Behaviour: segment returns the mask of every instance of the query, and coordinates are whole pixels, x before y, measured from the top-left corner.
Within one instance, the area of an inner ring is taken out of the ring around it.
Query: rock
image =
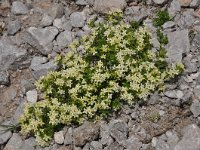
[[[124,142],[123,144],[125,148],[127,148],[129,150],[140,150],[142,146],[142,142],[140,142],[140,140],[134,136],[131,136],[130,138],[125,141]]]
[[[182,12],[181,18],[178,20],[177,24],[182,28],[188,28],[192,26],[194,25],[192,24],[195,24],[196,19],[193,14],[194,14],[194,10],[193,9],[189,9],[187,10]]]
[[[170,149],[174,149],[175,146],[178,142],[179,141],[179,137],[178,137],[176,132],[172,131],[168,131],[166,132],[167,140],[168,145],[169,143]]]
[[[194,124],[192,124],[188,126],[183,130],[183,137],[178,143],[175,147],[174,150],[199,150],[200,144],[200,130],[198,126]]]
[[[3,150],[21,150],[20,147],[21,147],[23,142],[21,138],[18,133],[13,133],[13,135],[8,142]]]
[[[0,145],[2,145],[8,141],[11,137],[12,136],[12,132],[10,131],[4,131],[7,129],[3,127],[0,127]]]
[[[125,140],[126,140],[127,136],[128,128],[127,124],[121,120],[114,120],[110,122],[109,125],[109,131],[111,136],[119,143],[120,143]]]
[[[167,97],[172,98],[174,98],[181,99],[183,96],[184,95],[182,91],[178,90],[170,90],[172,91],[167,91],[164,93]]]
[[[194,117],[198,117],[200,114],[200,102],[198,100],[194,100],[191,106],[190,105],[190,110],[193,114]]]
[[[158,5],[161,5],[167,2],[167,0],[153,0],[154,3]]]
[[[65,134],[64,145],[71,145],[73,142],[72,131],[73,133],[72,128],[69,128],[67,133]]]
[[[143,8],[142,8],[139,6],[130,6],[132,7],[127,7],[125,11],[125,14],[128,15],[130,15],[125,18],[130,21],[134,20],[140,22],[146,18],[148,16],[147,9]]]
[[[116,142],[113,143],[108,146],[103,149],[105,150],[124,150],[124,147],[123,147]]]
[[[52,42],[58,33],[58,29],[56,27],[52,27],[40,28],[30,27],[29,29],[28,27],[26,34],[24,36],[24,40],[32,46],[38,49],[42,54],[47,55],[51,53],[53,48],[53,46]]]
[[[24,15],[28,13],[28,9],[27,6],[20,1],[14,1],[12,4],[11,11],[13,14],[18,15]]]
[[[27,91],[32,90],[35,88],[35,87],[31,81],[22,79],[20,84],[21,86],[21,90],[24,95]]]
[[[200,100],[200,87],[198,86],[194,88],[193,92],[194,96],[193,97],[198,100]]]
[[[82,146],[86,144],[86,143],[94,140],[98,137],[99,133],[99,127],[100,127],[98,123],[86,122],[85,123],[74,130],[73,134],[74,144],[77,146]]]
[[[175,23],[172,21],[168,21],[166,22],[162,25],[163,29],[171,28],[175,26]]]
[[[36,143],[35,138],[31,137],[32,138],[29,138],[25,140],[20,148],[20,150],[35,150]]]
[[[69,44],[71,43],[73,38],[72,37],[72,33],[69,31],[66,31],[62,32],[58,35],[56,39],[56,43],[59,47],[61,49],[65,47]]]
[[[124,0],[95,0],[94,5],[94,10],[98,12],[98,13],[102,13],[104,14],[109,12],[110,10],[115,9],[124,9],[127,5],[126,1]]]
[[[53,17],[47,14],[44,14],[41,21],[41,26],[44,27],[52,25],[53,21]]]
[[[21,25],[19,21],[20,20],[15,20],[13,21],[9,21],[7,28],[7,32],[9,35],[13,35],[19,31],[21,27]]]
[[[200,47],[200,33],[199,33],[197,34],[196,34],[192,42],[192,44],[196,47]]]
[[[71,31],[72,27],[71,21],[70,20],[66,20],[66,18],[64,17],[60,18],[56,18],[53,23],[53,25],[59,29],[61,31],[66,30]]]
[[[57,18],[61,18],[64,14],[64,8],[62,4],[61,3],[59,4],[53,4],[53,6],[51,6],[48,12],[48,13],[52,18],[53,16],[53,19]]]
[[[182,60],[182,55],[185,53],[189,52],[190,48],[189,33],[189,31],[187,30],[183,30],[179,31],[171,32],[167,34],[169,42],[167,45],[167,49],[166,47],[167,52],[167,56],[168,56],[167,60],[170,64],[175,63],[180,63]]]
[[[0,69],[0,85],[9,85],[10,81],[9,77],[9,73],[6,71],[1,71]]]
[[[32,103],[36,103],[38,98],[38,95],[36,90],[30,90],[32,91],[28,91],[26,94],[27,98],[27,101]]]
[[[103,148],[102,149],[102,144],[97,141],[92,141],[90,144],[90,150],[102,150]]]
[[[55,71],[57,69],[57,65],[55,64],[53,60],[48,62],[47,61],[46,57],[34,57],[31,62],[31,66],[30,67],[32,70],[33,77],[36,79],[38,79],[42,76],[46,75],[48,72],[49,71]]]
[[[109,145],[114,142],[114,141],[110,135],[109,130],[109,126],[106,124],[101,124],[100,129],[100,135],[101,139],[100,142],[104,145]]]
[[[173,0],[171,3],[169,9],[168,7],[168,12],[171,17],[173,17],[178,13],[181,11],[181,6],[179,1],[177,0]]]
[[[26,102],[24,100],[22,101],[21,99],[22,103],[21,101],[15,112],[14,113],[12,120],[12,124],[16,125],[19,124],[19,119],[22,114],[23,113]]]
[[[63,131],[58,131],[60,132],[56,132],[54,135],[54,139],[57,144],[63,144],[64,142],[64,135]]]
[[[192,0],[177,0],[180,2],[181,6],[189,6]]]
[[[87,5],[88,5],[88,4],[87,0],[77,0],[76,3],[78,5],[83,5],[81,6]]]
[[[200,5],[200,1],[198,0],[192,0],[191,4],[190,2],[190,7],[195,7],[195,8],[199,6]]]
[[[75,12],[71,14],[70,17],[71,23],[73,27],[82,27],[86,24],[85,23],[86,18],[83,13],[79,12]]]
[[[8,43],[4,41],[0,40],[0,70],[14,69],[18,69],[24,65],[23,63],[27,60],[27,51],[25,49],[19,48]]]
[[[194,12],[194,16],[200,18],[200,8],[198,9]]]
[[[58,150],[72,150],[74,149],[70,146],[62,146],[57,149]]]

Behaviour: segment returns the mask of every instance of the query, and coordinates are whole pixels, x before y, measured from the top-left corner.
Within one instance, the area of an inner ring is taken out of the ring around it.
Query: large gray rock
[[[9,85],[10,82],[9,77],[9,73],[6,71],[0,71],[0,85]]]
[[[3,127],[0,127],[0,145],[5,143],[11,138],[12,134],[12,132],[10,131],[4,131],[7,129]]]
[[[120,120],[114,120],[110,122],[109,125],[109,131],[111,136],[119,143],[120,143],[125,140],[127,139],[128,127],[126,123],[124,121]]]
[[[191,106],[190,107],[191,112],[192,112],[194,117],[198,117],[200,114],[200,102],[198,100],[194,100]]]
[[[17,31],[19,31],[21,27],[21,25],[19,21],[20,20],[13,20],[15,21],[10,21],[8,24],[7,29],[7,33],[10,35],[15,35],[13,34],[17,33]]]
[[[100,127],[98,123],[86,122],[84,124],[74,130],[73,134],[74,144],[77,146],[82,146],[84,145],[88,142],[92,141],[98,138],[99,134],[99,127]]]
[[[82,27],[86,24],[85,23],[86,18],[84,14],[80,12],[75,12],[71,14],[70,17],[71,23],[73,27]]]
[[[177,0],[173,0],[171,3],[169,9],[168,7],[168,12],[170,16],[174,17],[175,15],[181,11],[181,6],[179,1]]]
[[[124,147],[120,145],[116,142],[113,143],[108,146],[103,149],[105,150],[124,150]]]
[[[57,65],[53,62],[55,61],[49,61],[48,63],[46,57],[34,57],[31,62],[31,66],[30,67],[32,70],[33,77],[36,79],[38,79],[42,76],[46,75],[48,72],[49,71],[55,71],[57,69]]]
[[[21,147],[23,142],[22,139],[18,133],[13,133],[13,135],[8,142],[5,147],[4,150],[21,150],[20,147]]]
[[[21,145],[20,150],[35,150],[36,143],[35,138],[31,137],[32,138],[29,138],[24,141],[23,142],[22,147]]]
[[[65,16],[61,18],[56,18],[53,23],[53,26],[57,27],[60,31],[66,30],[71,31],[72,27],[71,21],[66,19]]]
[[[101,140],[100,141],[102,144],[107,146],[108,145],[112,144],[114,141],[112,137],[110,135],[109,130],[109,126],[107,124],[103,124],[103,122],[100,127],[100,134]]]
[[[32,46],[38,49],[42,54],[46,55],[51,53],[53,48],[53,44],[52,42],[58,33],[58,29],[56,27],[52,27],[40,28],[30,27],[29,29],[28,27],[26,34],[24,36],[24,40]]]
[[[53,17],[47,14],[44,14],[41,21],[41,26],[43,27],[50,26],[53,22]]]
[[[174,150],[199,150],[200,146],[200,130],[198,126],[194,124],[188,126],[184,129],[183,133],[183,137],[178,143],[175,147]]]
[[[19,48],[8,43],[4,41],[0,40],[0,70],[15,69],[17,69],[24,66],[23,62],[27,60],[27,51],[25,49]]]
[[[103,14],[108,12],[113,9],[124,9],[127,5],[126,1],[124,0],[95,0],[94,5],[94,10],[98,12],[99,13],[103,13]]]
[[[37,90],[31,90],[26,93],[27,99],[28,102],[35,103],[37,102],[38,96]]]
[[[54,139],[57,144],[63,144],[64,140],[64,132],[63,131],[59,131],[59,132],[54,133]]]
[[[168,38],[169,42],[166,49],[167,51],[167,56],[168,56],[167,60],[170,64],[173,63],[180,63],[182,60],[182,55],[185,53],[189,52],[190,48],[189,33],[189,31],[187,30],[180,30],[182,31],[169,32],[168,34]]]
[[[101,143],[97,141],[92,141],[90,144],[90,150],[102,150],[103,148],[101,147],[103,147]]]
[[[129,149],[132,150],[140,150],[142,146],[142,142],[140,142],[140,140],[134,136],[131,136],[130,138],[123,142],[124,147],[125,147],[129,150]]]
[[[191,4],[190,2],[190,7],[198,7],[200,4],[200,0],[192,0]]]
[[[23,15],[28,13],[28,9],[27,6],[20,1],[14,1],[12,4],[11,12],[16,15]]]
[[[69,31],[66,31],[62,32],[58,35],[56,39],[56,43],[59,47],[61,49],[65,47],[70,43],[72,42],[73,36],[72,38],[72,33]]]
[[[64,14],[64,7],[61,3],[59,4],[53,4],[50,8],[48,12],[48,13],[52,18],[53,16],[53,19],[57,18],[61,18]]]
[[[69,128],[66,134],[65,133],[64,145],[71,145],[73,142],[72,132],[73,132],[72,128]]]

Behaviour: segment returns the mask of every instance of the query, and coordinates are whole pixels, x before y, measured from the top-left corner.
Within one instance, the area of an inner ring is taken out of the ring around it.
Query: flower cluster
[[[100,119],[106,116],[113,111],[119,110],[123,103],[127,103],[131,105],[139,100],[147,100],[148,97],[153,91],[162,89],[165,81],[177,75],[182,71],[183,67],[181,64],[170,66],[166,65],[165,58],[165,52],[163,48],[156,51],[152,51],[151,37],[148,29],[144,26],[135,26],[135,23],[124,23],[121,11],[117,11],[110,13],[103,23],[96,24],[93,22],[90,23],[92,31],[90,35],[83,37],[80,41],[76,40],[68,47],[72,50],[64,55],[58,55],[55,60],[60,67],[59,71],[49,72],[47,76],[42,77],[37,83],[37,88],[44,93],[44,100],[27,106],[23,114],[20,119],[21,128],[23,133],[33,133],[40,145],[44,145],[52,138],[54,131],[55,131],[64,125],[75,123],[81,123],[85,120],[90,119]],[[77,49],[81,44],[84,48],[84,51],[78,53]]]

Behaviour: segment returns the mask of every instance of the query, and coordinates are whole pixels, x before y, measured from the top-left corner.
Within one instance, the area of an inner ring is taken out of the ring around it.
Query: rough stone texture
[[[52,18],[53,16],[53,19],[57,18],[61,18],[64,14],[64,7],[61,3],[59,4],[55,4],[52,6],[50,8],[48,12],[48,13]]]
[[[184,94],[183,93],[182,91],[178,90],[170,90],[172,91],[167,91],[164,93],[167,97],[172,98],[178,98],[178,99],[182,98]]]
[[[103,149],[105,150],[124,150],[124,147],[120,145],[116,142],[113,143],[108,146]]]
[[[178,143],[175,147],[174,150],[199,150],[200,146],[200,130],[198,126],[194,124],[187,126],[184,130],[183,137]]]
[[[200,4],[200,0],[192,0],[191,4],[190,2],[190,7],[198,7]]]
[[[56,132],[54,135],[54,139],[57,144],[63,144],[64,140],[64,135],[63,131],[58,131],[60,132]]]
[[[22,147],[21,145],[20,150],[35,150],[36,143],[35,138],[31,137],[32,138],[29,138],[24,141],[23,142]]]
[[[3,127],[0,127],[0,145],[5,143],[11,138],[12,134],[12,132],[10,131],[6,131],[8,132],[4,131],[7,130]]]
[[[109,126],[106,124],[101,124],[100,129],[100,136],[101,138],[100,142],[104,145],[109,145],[115,141],[113,139],[110,135],[109,130]]]
[[[165,29],[170,28],[175,26],[175,22],[171,21],[169,21],[165,22],[162,26],[164,30]]]
[[[200,114],[200,102],[198,100],[194,100],[191,106],[190,107],[191,112],[192,112],[194,117],[198,117]]]
[[[41,53],[45,55],[50,54],[53,48],[53,46],[52,42],[57,34],[58,34],[58,29],[56,27],[52,27],[40,28],[30,27],[29,29],[28,27],[26,34],[24,36],[24,40],[32,46],[38,49]]]
[[[69,31],[66,31],[62,32],[58,35],[56,39],[56,43],[59,47],[61,49],[65,47],[70,43],[72,42],[73,36],[72,38],[72,33]]]
[[[78,5],[83,5],[81,6],[87,5],[88,5],[88,4],[87,0],[77,0],[76,3]]]
[[[29,67],[33,70],[32,73],[34,78],[37,79],[38,79],[42,76],[46,75],[48,71],[53,70],[51,71],[55,71],[57,69],[57,65],[55,64],[53,60],[48,62],[47,61],[46,57],[34,57],[31,62],[31,66]]]
[[[73,142],[72,132],[73,132],[72,128],[69,128],[67,133],[65,134],[64,145],[71,145]]]
[[[17,47],[10,44],[4,41],[2,41],[0,40],[0,70],[13,69],[17,69],[23,66],[23,61],[27,59],[27,51],[21,48],[17,48]]]
[[[1,71],[0,69],[0,85],[9,85],[10,82],[9,77],[9,73],[6,71]]]
[[[140,149],[142,146],[142,142],[140,142],[140,140],[134,136],[131,136],[130,138],[123,142],[124,147],[125,147],[129,150],[129,149],[132,150],[140,150]]]
[[[84,14],[80,12],[75,12],[71,14],[70,17],[71,23],[73,27],[83,27],[85,25],[85,21],[86,19]]]
[[[113,9],[124,9],[127,5],[127,4],[125,0],[95,0],[94,5],[94,10],[98,12],[99,13],[103,13],[103,14],[108,12],[109,11]]]
[[[56,18],[53,23],[53,26],[57,27],[60,31],[66,30],[71,31],[72,27],[71,21],[66,19],[64,15],[62,18]]]
[[[36,90],[32,90],[30,91],[29,91],[26,93],[27,99],[28,102],[35,103],[37,102],[38,95]]]
[[[182,60],[182,55],[185,53],[189,52],[190,48],[189,34],[189,31],[187,30],[180,30],[182,31],[169,32],[168,34],[168,38],[169,42],[167,46],[167,57],[168,55],[167,61],[170,63],[180,63]]]
[[[21,80],[20,86],[21,88],[22,93],[25,94],[27,91],[32,90],[35,88],[35,84],[34,86],[33,83],[31,81],[27,80]]]
[[[21,147],[23,142],[19,134],[15,133],[13,133],[13,135],[8,142],[5,147],[4,150],[20,150],[20,146]]]
[[[41,21],[41,26],[43,27],[50,26],[53,22],[53,17],[47,14],[44,14]]]
[[[121,120],[113,120],[115,121],[111,121],[109,125],[109,131],[111,136],[119,143],[120,143],[127,138],[128,127],[126,123]]]
[[[160,5],[164,4],[164,3],[168,1],[166,0],[153,0],[154,3]]]
[[[92,141],[90,144],[90,150],[102,150],[102,144],[97,141]]]
[[[189,6],[192,0],[177,0],[180,2],[181,6]]]
[[[17,31],[19,31],[21,27],[21,25],[19,21],[20,20],[13,20],[15,21],[10,21],[8,24],[7,29],[7,33],[10,35],[15,35],[13,34],[17,33]]]
[[[28,13],[28,9],[26,5],[25,5],[20,1],[14,1],[12,4],[11,12],[16,15],[23,15]]]
[[[82,146],[86,144],[86,143],[94,140],[98,137],[99,133],[99,127],[100,127],[98,123],[85,122],[84,124],[74,130],[73,134],[74,144],[77,146]]]
[[[173,0],[171,3],[169,9],[168,7],[168,12],[170,16],[174,17],[175,15],[181,11],[181,6],[179,1],[177,0]]]

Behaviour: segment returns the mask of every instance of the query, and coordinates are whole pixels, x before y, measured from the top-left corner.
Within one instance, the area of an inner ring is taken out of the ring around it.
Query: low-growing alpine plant
[[[125,23],[123,20],[123,14],[120,10],[112,12],[108,15],[103,23],[94,23],[94,21],[90,22],[91,29],[91,33],[80,40],[76,40],[68,47],[72,50],[64,55],[58,55],[56,58],[56,62],[60,68],[56,71],[50,72],[36,83],[38,89],[42,91],[45,99],[34,104],[28,104],[25,108],[24,112],[20,119],[21,131],[26,134],[31,133],[35,135],[39,144],[43,146],[47,144],[52,138],[55,131],[66,125],[82,123],[85,120],[98,120],[105,117],[111,112],[119,110],[124,103],[133,104],[139,100],[147,100],[148,97],[153,91],[162,89],[165,81],[179,74],[183,69],[182,64],[170,65],[170,66],[165,62],[166,53],[163,47],[156,51],[152,51],[151,34],[145,26],[138,26],[137,22]],[[77,49],[81,44],[85,49],[80,53]]]

